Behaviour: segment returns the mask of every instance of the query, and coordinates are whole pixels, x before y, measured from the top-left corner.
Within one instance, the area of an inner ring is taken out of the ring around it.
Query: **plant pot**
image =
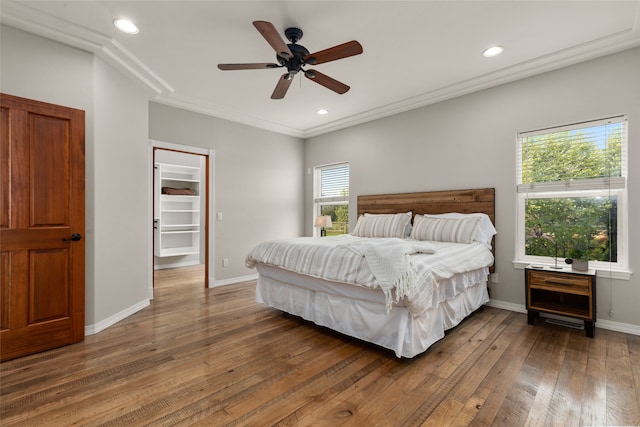
[[[571,265],[572,270],[579,271],[586,271],[589,269],[589,265],[588,260],[581,260],[573,259]]]

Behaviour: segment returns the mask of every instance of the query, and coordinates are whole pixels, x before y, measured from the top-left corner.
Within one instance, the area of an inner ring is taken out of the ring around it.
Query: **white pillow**
[[[456,218],[437,218],[421,216],[416,216],[412,232],[410,237],[417,240],[464,243],[468,244],[472,242],[480,221],[480,217]]]
[[[376,214],[364,213],[364,217],[379,215],[408,215],[409,219],[407,223],[404,232],[404,236],[402,237],[407,237],[411,234],[412,228],[412,224],[411,220],[412,216],[412,212],[410,211],[406,213],[394,214]]]
[[[491,249],[492,238],[497,232],[488,215],[483,213],[472,213],[468,214],[458,213],[446,213],[442,214],[425,214],[424,217],[439,218],[461,218],[478,217],[480,218],[480,222],[473,239],[474,240],[482,243],[490,249]]]
[[[412,211],[407,213],[391,214],[372,214],[366,213],[359,217],[355,228],[351,235],[362,237],[383,238],[402,238],[407,237],[410,230]]]

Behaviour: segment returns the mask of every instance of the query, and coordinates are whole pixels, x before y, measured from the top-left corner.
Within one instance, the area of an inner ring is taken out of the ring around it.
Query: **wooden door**
[[[6,95],[0,94],[1,143],[0,148],[0,360],[6,360],[81,341],[84,337],[84,264],[85,260],[84,229],[85,196],[84,181],[84,111]]]

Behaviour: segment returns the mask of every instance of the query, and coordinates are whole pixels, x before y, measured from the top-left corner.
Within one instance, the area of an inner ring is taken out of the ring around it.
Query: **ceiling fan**
[[[359,42],[351,41],[311,54],[304,46],[296,44],[302,37],[303,33],[301,29],[293,27],[285,30],[284,34],[291,43],[286,44],[272,23],[265,21],[254,21],[253,25],[267,41],[275,51],[278,63],[253,63],[231,64],[219,64],[218,69],[223,70],[237,70],[260,69],[287,68],[287,72],[281,76],[271,96],[272,99],[283,99],[295,75],[301,72],[309,79],[339,94],[343,94],[350,90],[349,86],[315,70],[303,68],[308,65],[316,65],[360,54],[364,51]]]

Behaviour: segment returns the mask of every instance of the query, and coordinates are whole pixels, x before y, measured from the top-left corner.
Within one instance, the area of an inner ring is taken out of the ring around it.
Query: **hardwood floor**
[[[157,274],[155,298],[151,306],[78,344],[2,363],[0,393],[1,403],[0,422],[3,426],[134,425],[326,426],[349,425],[378,426],[490,426],[519,426],[640,425],[640,337],[596,328],[595,339],[586,338],[582,331],[537,321],[535,326],[527,325],[526,315],[492,308],[476,313],[415,359],[397,359],[392,352],[321,328],[254,302],[254,282],[204,290],[199,270],[164,270]]]

